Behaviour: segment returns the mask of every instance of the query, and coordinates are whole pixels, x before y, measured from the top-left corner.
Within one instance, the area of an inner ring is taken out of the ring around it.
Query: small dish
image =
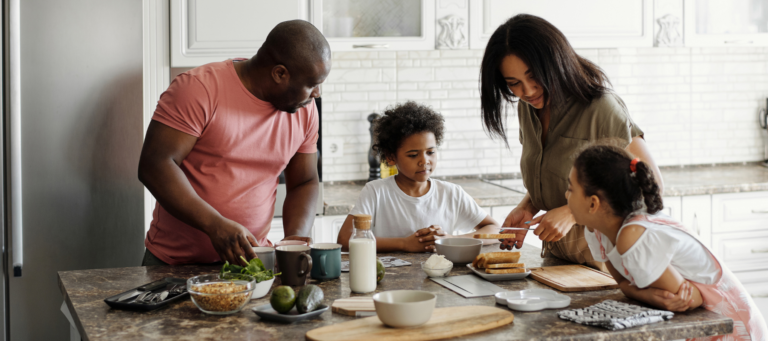
[[[275,279],[274,277],[271,279],[256,283],[255,286],[254,290],[252,294],[251,299],[257,299],[265,296],[270,290]]]
[[[545,309],[558,309],[567,307],[570,303],[571,300],[569,296],[556,293],[550,293],[544,292],[550,290],[539,290],[534,291],[532,290],[527,290],[507,292],[506,298],[507,306],[511,309],[519,311],[537,311]]]
[[[477,275],[488,281],[496,281],[515,280],[522,279],[530,275],[531,271],[527,268],[525,273],[500,274],[491,274],[485,273],[484,269],[477,269],[470,264],[465,265]]]
[[[443,277],[450,272],[453,266],[452,264],[449,266],[445,268],[439,269],[433,269],[427,268],[426,269],[424,261],[423,263],[422,261],[421,266],[423,270],[428,276],[429,277]]]
[[[528,290],[516,291],[509,291],[499,292],[494,295],[497,304],[503,305],[507,306],[507,299],[512,298],[519,297],[519,293],[524,291],[527,294],[555,295],[557,295],[557,292],[547,289],[526,289]]]
[[[316,309],[310,312],[303,314],[299,314],[295,305],[288,313],[284,314],[279,313],[272,308],[270,303],[252,308],[252,311],[262,319],[268,321],[288,323],[292,323],[303,320],[312,318],[320,315],[330,308],[326,305],[321,305]]]
[[[382,323],[388,326],[396,328],[412,327],[424,324],[430,319],[436,303],[436,295],[430,292],[414,290],[397,290],[393,291],[387,291],[378,293],[373,296],[374,305],[378,317]]]

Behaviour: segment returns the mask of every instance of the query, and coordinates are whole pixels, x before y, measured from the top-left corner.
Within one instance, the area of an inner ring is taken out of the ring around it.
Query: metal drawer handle
[[[728,40],[723,42],[726,44],[751,44],[754,42],[750,40]]]
[[[768,298],[768,294],[751,294],[750,296],[754,298]]]
[[[764,214],[768,213],[768,209],[753,209],[751,212],[754,214]]]
[[[387,48],[389,47],[388,44],[357,44],[352,46],[354,47],[352,48],[368,48],[372,49],[383,48]]]
[[[768,249],[752,249],[751,252],[754,253],[768,253]]]

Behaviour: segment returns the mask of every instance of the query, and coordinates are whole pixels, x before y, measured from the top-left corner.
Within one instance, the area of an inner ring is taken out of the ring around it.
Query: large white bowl
[[[256,283],[254,290],[252,294],[251,299],[255,299],[263,297],[268,293],[275,279],[274,277],[271,279]]]
[[[482,246],[482,240],[478,239],[458,238],[446,238],[435,241],[436,252],[440,255],[444,255],[445,258],[456,264],[464,264],[473,262],[476,257],[480,254]]]
[[[373,297],[374,304],[378,318],[387,326],[398,328],[418,326],[425,323],[430,319],[436,303],[436,295],[430,292],[414,290],[397,290],[395,291],[387,291],[376,294]]]

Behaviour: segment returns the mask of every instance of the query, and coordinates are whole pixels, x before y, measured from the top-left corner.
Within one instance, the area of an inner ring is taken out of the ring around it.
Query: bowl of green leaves
[[[243,257],[240,258],[249,265],[243,266],[226,262],[222,268],[221,274],[242,274],[251,276],[255,279],[256,284],[250,299],[254,299],[264,297],[270,290],[276,276],[282,274],[280,273],[274,274],[272,270],[266,269],[261,260],[257,258],[254,258],[248,261]]]

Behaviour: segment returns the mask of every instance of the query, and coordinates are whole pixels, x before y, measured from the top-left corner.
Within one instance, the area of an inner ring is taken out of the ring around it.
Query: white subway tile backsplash
[[[611,80],[614,90],[625,102],[633,119],[644,131],[649,147],[659,165],[681,165],[762,160],[764,143],[756,118],[757,110],[764,105],[768,92],[768,47],[701,48],[664,48],[578,49],[577,53],[600,66]],[[324,162],[324,179],[331,181],[366,179],[368,175],[367,159],[370,140],[366,117],[372,112],[381,113],[386,107],[411,99],[427,105],[443,114],[446,128],[436,175],[457,175],[519,172],[521,149],[518,139],[516,110],[510,109],[508,120],[509,150],[501,140],[491,140],[482,128],[479,94],[479,73],[483,50],[442,50],[438,51],[406,51],[338,52],[333,54],[333,69],[323,87],[323,135],[344,138],[345,156]]]

